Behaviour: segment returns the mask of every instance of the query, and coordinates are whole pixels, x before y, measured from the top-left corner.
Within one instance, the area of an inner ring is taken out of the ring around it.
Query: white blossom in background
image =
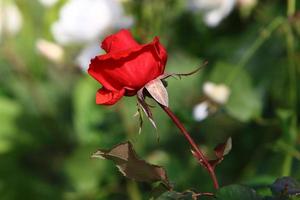
[[[257,0],[238,0],[238,5],[245,7],[252,7],[256,5],[257,4]]]
[[[230,89],[224,84],[217,84],[210,82],[206,82],[203,86],[203,90],[205,95],[211,100],[216,103],[221,104],[226,104],[229,98],[230,94]]]
[[[193,118],[197,121],[202,121],[208,117],[209,113],[209,103],[205,101],[201,103],[196,105],[193,109]]]
[[[204,16],[204,22],[208,25],[206,26],[214,27],[218,26],[221,21],[230,14],[234,7],[236,2],[236,0],[189,0],[189,8],[194,11],[199,11],[203,12]]]
[[[43,6],[48,7],[54,6],[58,1],[59,0],[39,0],[39,1]]]
[[[19,9],[15,4],[8,2],[3,1],[1,0],[0,3],[0,41],[2,36],[5,33],[10,35],[14,35],[18,33],[22,27],[23,21],[22,15]]]
[[[56,63],[59,63],[63,61],[64,53],[64,51],[62,47],[57,44],[54,43],[43,39],[38,39],[36,42],[36,46],[37,52],[49,60]]]
[[[118,0],[119,2],[124,3],[130,2],[132,0]]]
[[[230,89],[224,84],[217,84],[210,82],[205,82],[203,86],[203,91],[205,95],[208,99],[196,105],[193,110],[193,116],[196,121],[202,121],[208,117],[211,114],[215,113],[220,105],[223,105],[227,103],[230,95]]]
[[[99,43],[95,42],[95,43],[90,44],[85,47],[80,53],[76,59],[76,62],[80,67],[83,71],[87,71],[88,68],[90,63],[91,58],[93,58],[97,55],[101,53],[101,51],[103,51],[100,47]]]
[[[132,24],[133,20],[129,17],[124,15],[122,4],[117,0],[69,0],[61,9],[58,21],[55,22],[52,27],[52,32],[54,37],[57,42],[61,44],[90,43],[93,41],[98,41],[104,34],[108,33],[112,30],[118,28],[124,28],[128,27]]]
[[[236,0],[238,1],[237,3],[239,7],[241,15],[244,17],[248,17],[257,4],[257,0]]]

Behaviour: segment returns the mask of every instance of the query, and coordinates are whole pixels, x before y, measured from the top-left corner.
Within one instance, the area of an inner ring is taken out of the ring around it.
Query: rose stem
[[[203,163],[206,168],[207,169],[209,174],[213,181],[215,189],[219,189],[219,185],[213,168],[199,148],[191,137],[190,135],[182,124],[179,120],[169,108],[163,105],[159,104],[161,108],[165,111],[175,124],[181,132],[185,137],[190,144],[193,150],[196,154],[199,160],[199,162]]]

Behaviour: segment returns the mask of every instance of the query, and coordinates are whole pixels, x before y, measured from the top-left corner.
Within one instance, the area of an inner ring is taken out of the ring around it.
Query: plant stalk
[[[285,24],[286,38],[286,45],[288,64],[288,70],[290,85],[289,89],[290,103],[291,110],[293,110],[295,118],[294,119],[294,123],[290,126],[293,126],[295,130],[297,130],[298,124],[297,125],[298,118],[297,120],[298,100],[298,89],[297,84],[298,86],[297,73],[297,66],[295,60],[295,48],[294,43],[295,41],[290,22]],[[284,176],[290,176],[293,163],[293,155],[289,152],[287,152],[285,156],[283,161],[282,174]],[[287,17],[291,17],[295,14],[296,10],[296,1],[294,0],[288,0],[287,3]],[[294,147],[296,142],[295,132],[290,127],[287,134],[289,135],[289,141],[286,141],[293,147]]]
[[[293,16],[295,14],[296,8],[296,0],[287,0],[287,13],[288,17],[291,16]]]
[[[214,169],[208,161],[208,160],[201,151],[183,125],[180,121],[169,108],[163,105],[159,104],[162,109],[164,110],[181,132],[189,143],[191,145],[192,149],[197,157],[199,162],[203,164],[207,170],[213,182],[215,190],[219,188],[219,184],[216,177],[214,170]]]
[[[241,60],[237,63],[237,66],[233,69],[229,75],[229,76],[225,82],[229,85],[233,84],[232,83],[238,75],[239,73],[246,65],[254,55],[257,51],[270,37],[273,32],[284,22],[284,17],[283,19],[280,15],[279,17],[276,17],[266,28],[262,30],[260,34],[254,42],[250,47],[245,53]]]

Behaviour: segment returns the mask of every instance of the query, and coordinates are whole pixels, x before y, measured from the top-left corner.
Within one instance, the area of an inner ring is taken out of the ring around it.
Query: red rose
[[[134,95],[149,82],[163,74],[167,59],[167,53],[164,47],[160,43],[158,37],[155,37],[151,43],[142,45],[136,42],[128,30],[120,30],[118,33],[111,35],[104,39],[101,46],[108,54],[97,56],[92,60],[88,70],[89,74],[102,84],[103,88],[99,89],[96,95],[96,104],[113,105],[124,96],[132,96]]]

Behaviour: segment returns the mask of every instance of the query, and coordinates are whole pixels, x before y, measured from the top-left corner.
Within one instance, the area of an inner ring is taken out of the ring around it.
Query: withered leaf
[[[144,88],[141,89],[137,92],[138,104],[139,107],[142,108],[142,109],[151,123],[154,127],[156,130],[157,128],[157,127],[153,117],[153,115],[150,108],[146,102],[145,99],[143,92]],[[142,128],[141,126],[140,129]]]
[[[159,103],[164,106],[168,107],[168,95],[167,91],[165,87],[160,79],[154,79],[145,85],[145,87],[152,97]]]
[[[162,167],[155,165],[150,164],[143,160],[139,159],[130,142],[126,142],[117,145],[111,149],[107,150],[99,150],[92,154],[91,158],[98,158],[105,159],[113,161],[122,174],[126,177],[132,179],[136,181],[147,182],[155,182],[160,181],[166,185],[167,187],[171,188],[168,179],[166,172]]]
[[[143,121],[143,116],[142,109],[139,103],[137,101],[137,111],[134,115],[134,117],[138,117],[139,121],[139,133],[140,135],[142,130],[144,119]]]
[[[230,139],[229,137],[225,143],[222,143],[216,146],[216,148],[214,149],[216,157],[218,158],[214,160],[212,160],[209,161],[210,163],[214,168],[223,161],[224,157],[224,156],[228,154],[232,148],[232,141],[231,136]]]
[[[232,139],[230,136],[225,143],[222,143],[217,146],[214,150],[217,157],[217,158],[221,158],[228,154],[232,148]]]

